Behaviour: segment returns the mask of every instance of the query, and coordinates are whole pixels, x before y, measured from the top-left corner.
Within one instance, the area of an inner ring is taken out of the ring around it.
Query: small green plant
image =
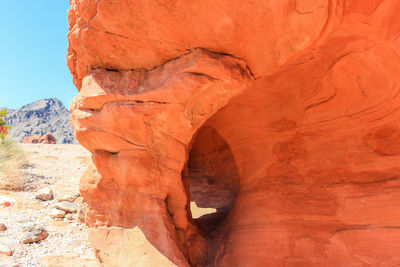
[[[8,110],[6,108],[2,108],[4,109],[0,110],[0,138],[2,143],[4,143],[5,138],[9,132],[7,131],[13,127],[7,125],[5,119],[8,113]]]

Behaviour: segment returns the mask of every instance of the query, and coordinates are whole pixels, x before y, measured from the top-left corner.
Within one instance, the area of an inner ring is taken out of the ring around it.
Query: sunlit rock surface
[[[400,0],[346,1],[342,0],[250,1],[132,1],[72,1],[69,16],[70,25],[68,63],[79,93],[71,104],[71,121],[80,143],[93,153],[93,164],[81,179],[81,192],[87,202],[86,221],[91,228],[90,239],[104,266],[400,266],[400,214],[397,210],[400,203],[400,37]],[[191,200],[199,207],[216,211],[193,220],[190,209]]]

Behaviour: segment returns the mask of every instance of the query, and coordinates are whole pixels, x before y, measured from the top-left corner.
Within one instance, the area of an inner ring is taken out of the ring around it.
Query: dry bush
[[[8,137],[3,140],[5,141],[0,141],[0,189],[11,190],[23,190],[27,181],[24,178],[21,174],[21,169],[26,163],[26,154],[16,141],[9,137]]]

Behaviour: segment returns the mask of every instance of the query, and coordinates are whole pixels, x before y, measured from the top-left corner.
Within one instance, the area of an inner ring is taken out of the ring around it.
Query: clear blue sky
[[[67,12],[69,8],[69,0],[1,0],[0,17],[0,107],[18,108],[26,104],[45,98],[59,98],[69,109],[69,104],[73,97],[77,94],[77,90],[73,84],[71,75],[66,65],[68,23],[67,18]]]

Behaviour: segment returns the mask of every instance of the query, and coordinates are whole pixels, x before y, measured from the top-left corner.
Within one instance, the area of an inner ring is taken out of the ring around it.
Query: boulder
[[[28,136],[23,138],[21,142],[23,143],[32,144],[30,143],[35,144],[39,143],[39,140],[41,136],[39,135],[35,135],[33,136]]]
[[[25,137],[22,139],[22,143],[42,144],[56,144],[56,140],[54,136],[53,135],[48,133],[49,134],[41,135],[43,136],[37,135],[36,135],[29,137]]]
[[[86,224],[91,228],[89,238],[101,262],[108,266],[155,266],[400,266],[400,213],[396,212],[400,202],[400,43],[400,0],[359,0],[227,1],[148,1],[144,0],[106,1],[72,0],[68,16],[70,26],[67,62],[79,93],[71,104],[71,122],[79,142],[93,153],[93,161],[81,180],[81,194],[87,204],[85,210]],[[208,213],[201,216],[191,210],[191,202]]]
[[[48,133],[48,134],[43,135],[39,138],[38,143],[43,144],[56,144],[56,139],[53,135]]]

